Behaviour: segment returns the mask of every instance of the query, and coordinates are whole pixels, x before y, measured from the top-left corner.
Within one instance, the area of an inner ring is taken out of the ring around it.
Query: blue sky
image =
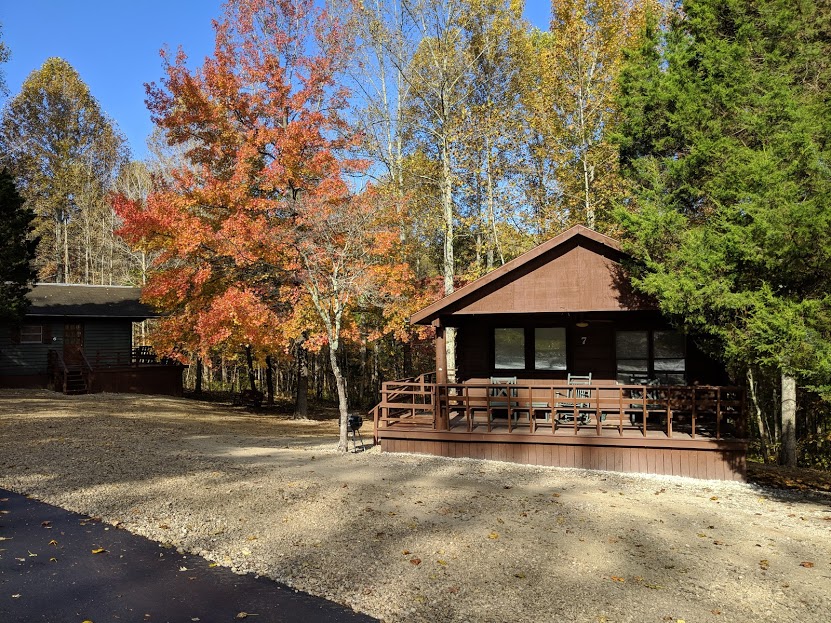
[[[153,129],[144,102],[144,83],[160,80],[162,71],[159,49],[166,45],[174,49],[181,45],[191,59],[200,60],[212,52],[213,38],[211,20],[220,15],[222,0],[3,0],[0,4],[0,18],[3,39],[11,51],[12,59],[3,66],[11,96],[15,95],[28,74],[40,67],[47,58],[57,56],[64,58],[77,70],[103,108],[127,137],[134,157],[140,158],[145,155],[145,139]],[[537,27],[547,29],[551,3],[547,0],[527,0],[526,17]]]

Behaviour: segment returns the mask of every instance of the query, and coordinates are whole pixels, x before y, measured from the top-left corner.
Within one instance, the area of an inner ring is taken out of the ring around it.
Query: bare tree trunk
[[[296,418],[308,418],[308,403],[309,369],[308,352],[304,345],[307,338],[305,331],[295,344],[295,357],[297,369],[296,398],[294,416]]]
[[[268,405],[273,405],[275,392],[273,369],[273,363],[271,355],[267,355],[265,360],[266,364],[266,377],[267,399]]]
[[[194,391],[197,396],[202,395],[203,371],[202,359],[198,356],[196,358],[196,370],[195,387]]]
[[[490,139],[486,137],[486,169],[487,207],[491,238],[491,243],[488,247],[488,270],[493,269],[494,259],[494,251],[498,252],[500,261],[500,265],[504,265],[505,260],[499,240],[496,226],[494,189],[492,169],[492,162],[490,144]]]
[[[348,447],[347,423],[348,421],[348,403],[346,391],[346,385],[337,359],[339,352],[338,344],[336,341],[333,345],[330,341],[329,355],[331,367],[334,374],[338,398],[339,412],[339,442],[337,448],[339,452],[348,452]]]
[[[445,231],[443,276],[444,274],[444,291],[446,295],[454,291],[455,266],[453,245],[454,241],[454,215],[452,191],[452,175],[450,167],[450,152],[446,137],[442,144],[442,197]],[[446,334],[448,382],[455,382],[456,356],[456,333],[454,328],[448,328]]]
[[[751,400],[753,407],[755,419],[759,430],[761,451],[763,455],[764,462],[767,464],[769,461],[769,455],[767,439],[767,432],[761,408],[756,391],[755,381],[752,368],[748,368],[747,373],[747,379]]]
[[[252,392],[256,390],[256,384],[253,361],[253,357],[252,350],[250,344],[245,346],[246,364],[247,362],[249,384]]]
[[[783,372],[781,376],[781,406],[782,436],[781,455],[780,462],[784,465],[790,467],[797,467],[796,418],[796,383],[794,378],[789,376]]]

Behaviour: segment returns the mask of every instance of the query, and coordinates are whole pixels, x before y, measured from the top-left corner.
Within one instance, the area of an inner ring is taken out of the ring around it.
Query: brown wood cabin
[[[745,479],[746,433],[743,390],[731,386],[722,366],[701,353],[690,340],[670,327],[651,300],[634,293],[623,266],[625,255],[616,241],[582,226],[574,227],[413,315],[411,322],[436,328],[436,370],[418,377],[383,383],[381,401],[372,412],[375,438],[383,450],[491,459],[543,465],[740,480]],[[457,370],[447,370],[445,342],[448,328],[456,329]]]
[[[133,344],[133,323],[159,316],[140,301],[141,289],[132,287],[68,284],[36,284],[28,294],[29,308],[23,321],[14,325],[0,323],[0,387],[43,387],[69,394],[80,394],[94,392],[123,392],[182,396],[182,366],[174,362],[157,358],[149,347]]]

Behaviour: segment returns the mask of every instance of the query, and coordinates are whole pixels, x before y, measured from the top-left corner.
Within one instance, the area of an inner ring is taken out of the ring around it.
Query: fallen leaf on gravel
[[[711,613],[715,615],[720,615],[721,613],[721,611],[717,609],[713,609],[712,611],[711,609]]]
[[[655,590],[660,590],[664,588],[664,586],[663,585],[647,583],[643,583],[643,586],[650,589]]]
[[[764,570],[768,570],[769,566],[769,561],[766,559],[764,559],[759,562],[760,569]]]
[[[488,536],[489,539],[495,540],[499,538],[499,534],[496,532],[491,532]]]
[[[14,594],[10,596],[13,598],[20,598],[21,596],[21,594]]]
[[[814,567],[814,563],[809,561],[804,561],[800,563],[800,566],[807,568],[811,568]]]
[[[10,540],[14,537],[0,537],[0,541],[3,541]]]
[[[24,558],[15,558],[15,560],[22,562],[26,562],[26,559]]]
[[[29,557],[36,557],[39,555],[35,553],[30,552],[32,551],[27,550]]]
[[[90,620],[85,620],[81,623],[94,623]]]
[[[49,560],[49,562],[57,562],[57,558],[53,557],[52,556]]]
[[[709,536],[704,533],[699,533],[696,535],[700,538],[709,538],[707,537]]]
[[[420,565],[422,561],[418,558],[413,558],[409,560],[410,563],[417,566],[418,565]]]
[[[92,552],[93,554],[97,554],[106,553],[107,550],[103,548],[95,548],[97,549],[93,549]]]
[[[724,542],[719,540],[715,540],[714,542],[713,540],[713,544],[716,545],[721,546],[719,545],[724,545]]]
[[[405,549],[403,550],[402,551],[402,555],[409,555],[411,553],[410,550]]]
[[[54,539],[49,542],[49,545],[58,547],[58,542]]]
[[[209,563],[208,567],[211,568],[217,567],[218,565],[218,563],[214,562],[210,563]]]
[[[243,611],[238,613],[235,617],[237,619],[242,619],[246,618],[250,616],[259,616],[258,614],[252,613],[248,613]]]
[[[717,501],[719,499],[718,496],[711,496],[710,499],[712,501]]]
[[[179,569],[180,572],[189,571],[189,569],[187,567],[183,566],[182,565]]]
[[[552,493],[551,495],[556,498],[561,497],[561,494],[557,493]]]
[[[527,576],[523,573],[521,572],[513,574],[515,575],[513,576],[520,579],[525,579],[526,577]]]
[[[617,576],[611,576],[611,580],[615,581],[616,582],[623,583],[625,582],[625,578]]]
[[[0,514],[4,514],[2,515],[8,514],[11,512],[7,510],[0,510]]]
[[[41,521],[41,526],[45,528],[51,528],[51,521],[43,521],[42,523]]]
[[[445,560],[439,559],[438,561],[437,559],[437,564],[444,566],[445,566],[448,564]],[[803,563],[803,566],[805,566],[805,563]]]

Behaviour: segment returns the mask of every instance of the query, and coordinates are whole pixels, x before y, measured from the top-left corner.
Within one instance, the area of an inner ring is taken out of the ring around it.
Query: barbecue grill
[[[364,443],[360,431],[363,424],[363,417],[359,415],[349,415],[347,418],[347,428],[351,435],[353,446],[353,451],[358,452],[357,442],[360,441],[361,451],[365,449]]]

